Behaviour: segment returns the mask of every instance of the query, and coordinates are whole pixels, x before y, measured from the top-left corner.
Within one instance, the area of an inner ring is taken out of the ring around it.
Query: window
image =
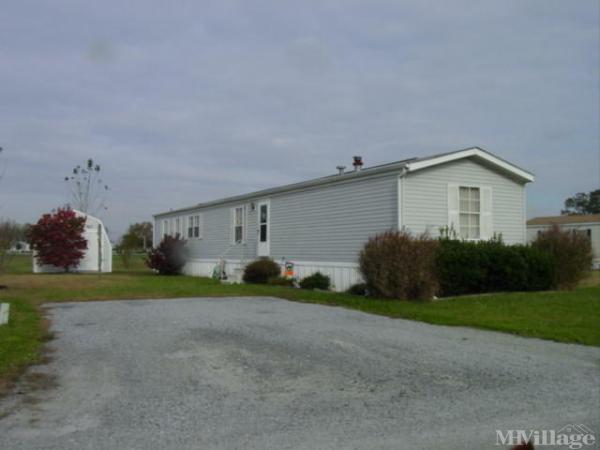
[[[163,220],[163,224],[162,235],[163,238],[169,234],[169,221],[167,220]]]
[[[576,235],[575,234],[587,237],[589,239],[591,239],[591,229],[573,229],[572,232],[572,234]]]
[[[260,237],[259,235],[260,242],[267,242],[268,238],[268,204],[260,204],[260,215],[259,220],[260,230]]]
[[[195,215],[194,217],[193,215],[194,221],[194,225],[193,230],[194,238],[199,238],[200,236],[200,217],[199,215]]]
[[[193,236],[193,229],[194,221],[193,216],[189,216],[188,219],[188,226],[187,231],[188,229],[187,236],[188,238],[192,238]]]
[[[188,238],[199,238],[201,237],[200,226],[200,215],[194,215],[188,217],[188,223],[187,234]]]
[[[244,207],[236,207],[234,210],[233,220],[234,226],[234,243],[240,243],[243,241],[244,213]]]
[[[459,218],[460,234],[461,238],[468,240],[475,240],[480,238],[480,189],[477,187],[465,187],[461,186],[459,189]]]
[[[175,231],[174,229],[175,236],[181,236],[180,229],[180,218],[176,218],[175,221]]]

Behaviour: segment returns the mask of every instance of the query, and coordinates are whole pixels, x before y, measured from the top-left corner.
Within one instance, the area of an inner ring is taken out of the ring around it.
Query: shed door
[[[257,256],[269,256],[270,252],[270,204],[268,200],[258,202],[258,233]]]

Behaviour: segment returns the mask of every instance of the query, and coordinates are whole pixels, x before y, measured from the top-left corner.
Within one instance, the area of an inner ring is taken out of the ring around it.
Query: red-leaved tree
[[[84,255],[87,248],[87,241],[83,235],[85,227],[86,218],[77,216],[74,210],[59,208],[55,212],[43,215],[36,224],[31,227],[29,233],[29,240],[38,260],[43,264],[56,266],[62,268],[67,272],[73,267],[77,266]]]

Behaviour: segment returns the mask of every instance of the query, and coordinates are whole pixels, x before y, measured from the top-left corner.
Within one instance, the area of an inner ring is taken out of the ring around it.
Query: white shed
[[[84,236],[87,241],[87,249],[84,256],[77,267],[72,270],[75,272],[112,272],[112,245],[108,237],[106,229],[101,220],[90,215],[77,210],[73,210],[79,217],[86,217]],[[34,253],[33,262],[33,273],[62,272],[64,269],[53,266],[39,264]]]

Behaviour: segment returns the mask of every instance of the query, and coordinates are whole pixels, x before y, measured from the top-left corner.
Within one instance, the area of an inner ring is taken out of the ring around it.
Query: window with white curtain
[[[243,242],[244,236],[244,206],[234,208],[233,217],[233,231],[234,243],[239,243]]]
[[[202,223],[201,214],[192,215],[188,216],[187,221],[188,219],[187,226],[187,238],[195,238],[197,239],[202,237]]]
[[[475,240],[479,239],[481,235],[480,224],[480,217],[481,213],[480,202],[480,189],[477,187],[469,187],[461,186],[459,189],[459,221],[460,235],[462,239],[471,240]]]

